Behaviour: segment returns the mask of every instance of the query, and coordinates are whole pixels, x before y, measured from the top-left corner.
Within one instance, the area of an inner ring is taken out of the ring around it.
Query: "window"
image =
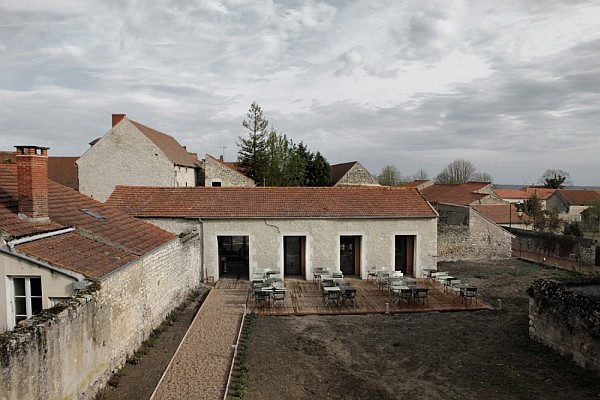
[[[43,310],[42,301],[42,292],[41,277],[13,277],[14,303],[15,326],[21,321],[31,317]]]
[[[212,183],[212,187],[221,187],[222,185],[223,184],[219,181],[215,181],[213,182]]]

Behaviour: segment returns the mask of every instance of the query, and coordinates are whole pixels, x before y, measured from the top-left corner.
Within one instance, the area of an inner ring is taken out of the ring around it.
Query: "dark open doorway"
[[[361,236],[340,236],[340,268],[344,275],[352,275],[359,274],[360,268],[360,264]]]
[[[219,276],[240,279],[249,279],[249,240],[248,236],[218,236]]]
[[[395,271],[402,271],[404,275],[409,276],[414,276],[414,252],[415,236],[409,235],[395,235]]]
[[[303,236],[284,236],[284,272],[285,276],[303,276],[305,269],[305,246],[306,238]]]

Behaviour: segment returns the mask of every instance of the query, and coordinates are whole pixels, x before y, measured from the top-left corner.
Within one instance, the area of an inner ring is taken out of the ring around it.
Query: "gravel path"
[[[232,345],[236,342],[247,295],[247,290],[213,288],[207,297],[197,314],[185,337],[150,400],[184,399],[216,399],[223,398],[233,354]]]

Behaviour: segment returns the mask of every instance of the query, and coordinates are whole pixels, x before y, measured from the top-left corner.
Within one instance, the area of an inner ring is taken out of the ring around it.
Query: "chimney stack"
[[[19,217],[39,222],[44,222],[49,221],[48,206],[48,147],[30,146],[16,146],[18,198],[18,207]]]
[[[126,117],[126,114],[112,114],[112,127],[113,127],[117,124],[124,118]]]

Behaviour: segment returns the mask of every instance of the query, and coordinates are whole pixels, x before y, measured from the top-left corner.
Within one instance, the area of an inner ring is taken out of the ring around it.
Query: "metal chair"
[[[412,290],[408,288],[401,288],[393,291],[396,295],[394,303],[396,304],[403,302],[404,302],[408,305],[409,305],[413,295]]]
[[[347,301],[352,302],[352,306],[356,306],[356,288],[346,286],[346,287],[342,286],[341,289],[341,303],[343,304]]]
[[[325,305],[326,306],[331,302],[332,302],[337,305],[339,305],[341,295],[341,291],[337,290],[335,291],[328,291],[326,300]]]
[[[469,287],[464,289],[464,300],[467,301],[471,302],[474,298],[476,305],[477,303],[477,287]]]
[[[422,303],[428,307],[428,288],[418,288],[414,290],[414,299],[415,303]]]
[[[286,291],[284,290],[279,289],[275,289],[272,296],[271,307],[274,308],[277,302],[281,302],[285,308],[286,305],[285,300],[285,295]]]
[[[269,292],[260,290],[261,291],[256,291],[254,292],[255,298],[255,307],[260,307],[262,308],[268,306],[270,298],[270,294]]]

